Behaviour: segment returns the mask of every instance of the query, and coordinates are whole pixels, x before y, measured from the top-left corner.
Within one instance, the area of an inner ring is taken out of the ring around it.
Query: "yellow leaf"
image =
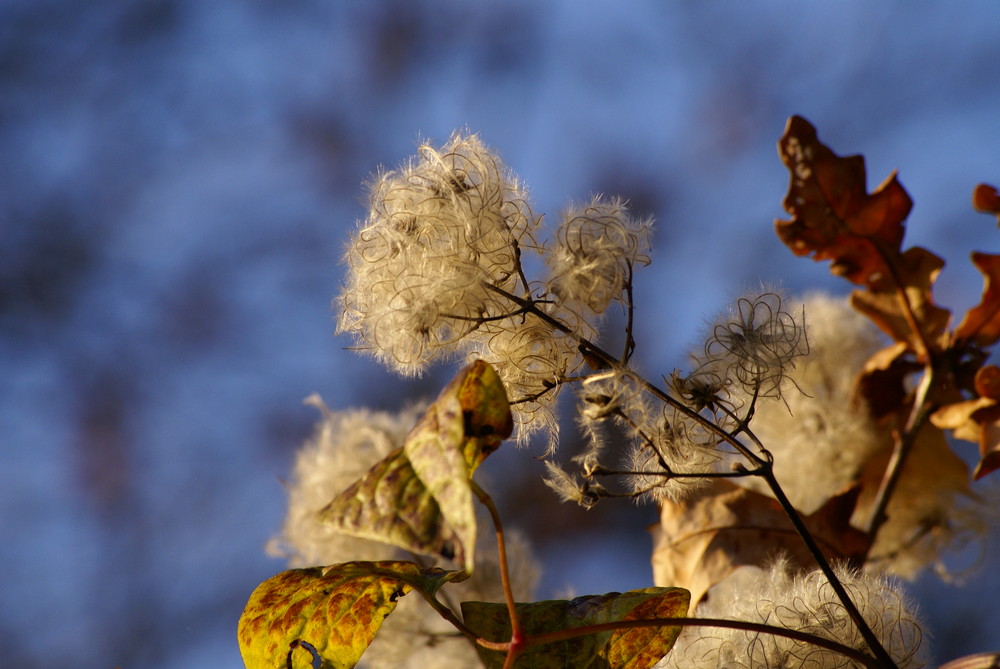
[[[322,658],[324,669],[348,669],[356,664],[371,642],[386,616],[395,608],[397,600],[412,588],[410,582],[421,579],[422,573],[418,565],[408,562],[351,562],[327,568],[295,569],[282,572],[258,586],[252,594],[239,621],[238,636],[241,653],[247,669],[278,669],[288,666],[297,669],[312,666],[311,648]]]

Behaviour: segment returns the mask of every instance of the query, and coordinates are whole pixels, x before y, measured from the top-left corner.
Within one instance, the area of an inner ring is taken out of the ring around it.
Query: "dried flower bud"
[[[876,327],[850,306],[847,299],[813,294],[802,300],[801,304],[809,323],[809,353],[804,363],[789,371],[789,380],[802,392],[791,392],[780,398],[762,398],[756,405],[752,428],[774,457],[774,471],[786,494],[800,512],[811,515],[829,499],[856,481],[864,464],[884,447],[884,433],[878,429],[865,408],[852,401],[855,378],[865,363],[878,349],[882,341]],[[765,494],[769,494],[765,485],[748,481],[748,485]]]
[[[656,429],[645,432],[642,438],[634,440],[625,458],[625,465],[629,471],[636,472],[628,478],[628,484],[632,491],[642,495],[637,500],[659,502],[667,500],[676,502],[683,499],[708,483],[706,479],[691,475],[714,473],[722,456],[716,449],[695,442],[687,437],[687,431],[674,429],[665,422]]]
[[[473,356],[489,361],[494,367],[503,382],[512,401],[512,409],[516,427],[515,438],[518,444],[525,444],[531,435],[540,431],[548,432],[550,453],[554,449],[558,434],[558,425],[553,408],[561,379],[580,366],[581,362],[575,340],[534,316],[522,317],[518,316],[482,324],[478,329],[470,333],[467,339]]]

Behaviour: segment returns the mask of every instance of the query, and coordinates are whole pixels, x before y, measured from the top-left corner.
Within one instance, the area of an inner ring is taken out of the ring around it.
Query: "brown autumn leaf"
[[[805,568],[814,568],[815,562],[779,505],[773,498],[718,479],[695,497],[678,503],[664,502],[661,506],[660,522],[651,528],[654,539],[653,563],[654,583],[686,588],[691,591],[692,606],[696,605],[708,590],[738,567],[745,565],[762,566],[780,554],[786,555],[792,564]],[[859,492],[856,487],[832,498],[813,514],[804,518],[807,527],[828,557],[848,559],[863,555],[867,548],[867,540],[864,534],[849,524]]]
[[[907,377],[912,373],[921,370],[921,366],[905,355],[909,350],[909,344],[898,342],[878,351],[868,359],[856,379],[852,394],[854,401],[862,400],[873,420],[879,421],[886,417],[898,413],[903,406],[909,394],[906,384]]]
[[[979,443],[980,459],[971,475],[975,481],[1000,468],[1000,403],[993,399],[981,397],[973,400],[947,405],[934,413],[930,418],[936,427],[950,429],[956,438]]]
[[[853,303],[897,341],[905,341],[921,355],[925,347],[938,350],[945,345],[945,331],[950,318],[950,312],[935,305],[931,296],[931,287],[943,264],[941,259],[926,249],[913,248],[903,252],[904,221],[910,212],[912,201],[893,173],[872,193],[867,193],[864,159],[860,156],[840,157],[819,141],[814,127],[802,117],[792,116],[778,144],[780,157],[790,171],[790,186],[782,205],[794,218],[775,222],[777,235],[796,255],[810,255],[816,261],[831,260],[831,272],[871,290],[855,292]],[[907,311],[912,312],[918,329],[914,333]]]
[[[978,212],[996,214],[998,218],[998,224],[1000,224],[1000,193],[995,186],[983,183],[976,186],[973,192],[973,206]]]
[[[995,365],[987,365],[979,369],[976,374],[974,380],[974,388],[979,396],[990,398],[996,400],[1000,400],[1000,368]]]
[[[984,430],[984,437],[988,436],[988,440],[992,445],[987,452],[983,455],[973,471],[973,477],[975,481],[987,475],[1000,468],[1000,415],[998,415],[994,421],[989,425],[989,430]]]
[[[778,237],[798,255],[811,255],[817,261],[832,260],[831,271],[861,285],[876,287],[888,280],[891,271],[885,259],[898,255],[904,232],[903,223],[913,205],[911,199],[893,174],[871,194],[866,193],[866,174],[863,156],[839,157],[819,141],[814,127],[804,118],[792,116],[778,144],[780,157],[789,170],[791,176],[789,190],[783,202],[784,207],[793,217],[791,221],[776,220]]]
[[[980,410],[994,407],[998,404],[990,398],[979,397],[974,399],[948,404],[936,410],[930,417],[932,424],[938,428],[951,430],[955,438],[967,441],[978,442],[980,437],[980,424],[971,417],[976,412]]]
[[[980,347],[990,346],[1000,339],[1000,255],[975,252],[971,255],[973,264],[984,274],[984,289],[980,303],[968,311],[954,333],[954,340],[958,343],[968,342]]]
[[[995,669],[1000,666],[1000,652],[985,652],[967,655],[953,659],[943,664],[939,665],[938,669]]]

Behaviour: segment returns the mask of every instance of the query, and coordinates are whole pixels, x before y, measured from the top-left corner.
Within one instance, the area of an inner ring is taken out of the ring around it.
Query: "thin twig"
[[[482,504],[486,507],[493,521],[496,533],[499,564],[501,575],[501,582],[511,622],[511,641],[512,647],[517,648],[524,641],[524,632],[516,610],[516,606],[512,591],[509,573],[504,534],[499,514],[491,498],[475,481],[470,479],[470,485],[474,493]]]
[[[622,470],[612,470],[599,466],[591,469],[588,476],[645,476],[652,477],[657,476],[670,479],[675,478],[687,479],[702,478],[706,479],[723,478],[742,478],[761,475],[758,470],[748,470],[724,472],[705,472],[691,473],[665,472]]]
[[[855,604],[834,572],[830,564],[774,476],[773,470],[769,467],[763,471],[762,476],[812,556],[814,558],[850,617],[881,666],[887,668],[895,668],[896,665]]]
[[[612,413],[616,415],[630,427],[646,444],[656,455],[659,464],[663,469],[665,474],[673,477],[673,473],[658,443],[654,440],[634,421],[619,407],[616,407]]]
[[[935,379],[933,367],[928,365],[915,394],[914,402],[904,429],[895,439],[894,450],[880,484],[866,530],[870,547],[874,545],[876,535],[888,518],[885,512],[900,478],[907,458],[916,442],[917,436],[932,411],[927,401]]]
[[[523,286],[525,292],[525,296],[530,299],[531,290],[530,285],[524,272],[521,260],[521,250],[520,245],[516,238],[512,237],[511,242],[514,249],[514,261],[516,272]]]
[[[435,595],[419,588],[415,588],[424,599],[437,613],[454,627],[474,644],[478,642],[479,636],[465,625],[463,621],[447,606],[440,602]]]
[[[565,324],[534,306],[532,302],[518,297],[497,286],[485,283],[486,288],[514,302],[522,307],[528,307],[530,312],[549,325],[575,339],[589,353],[611,368],[626,371],[631,371],[629,367],[594,343],[578,334]],[[722,441],[727,442],[748,459],[758,465],[763,464],[764,461],[728,432],[705,418],[695,411],[639,375],[634,375],[640,384],[651,394],[694,421],[698,422]]]
[[[474,322],[478,325],[484,323],[504,320],[530,312],[530,307],[522,307],[512,312],[493,316],[468,316],[457,314],[442,313],[441,317],[462,321]]]
[[[633,334],[634,305],[633,296],[633,279],[634,273],[631,261],[627,261],[626,264],[628,275],[624,285],[626,297],[626,304],[627,320],[625,330],[625,340],[623,354],[621,358],[622,365],[628,363],[636,347],[636,343]]]

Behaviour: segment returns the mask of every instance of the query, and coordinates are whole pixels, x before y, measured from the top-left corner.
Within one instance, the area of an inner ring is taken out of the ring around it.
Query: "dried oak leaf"
[[[653,565],[654,581],[657,585],[683,587],[691,591],[692,606],[696,605],[711,587],[725,578],[735,569],[744,565],[762,566],[780,554],[786,555],[792,564],[813,569],[815,563],[778,503],[771,497],[719,480],[706,487],[698,496],[678,503],[666,502],[662,504],[660,522],[650,528],[654,538]],[[868,547],[866,535],[849,524],[860,491],[853,488],[832,498],[813,514],[804,518],[807,527],[828,557],[848,559],[863,555]]]
[[[993,365],[988,365],[978,370],[974,379],[974,389],[980,397],[985,397],[1000,401],[1000,367]]]
[[[790,188],[782,204],[794,219],[776,221],[776,230],[780,239],[798,255],[812,255],[816,261],[831,260],[833,273],[847,278],[855,283],[871,287],[886,281],[890,273],[885,258],[899,254],[904,232],[903,223],[913,205],[911,199],[893,174],[871,194],[866,193],[866,173],[863,156],[839,157],[819,141],[814,127],[804,118],[792,116],[778,144],[780,157],[790,172]]]
[[[831,260],[831,272],[869,289],[870,293],[859,291],[854,294],[855,304],[895,340],[908,342],[918,353],[925,349],[920,340],[939,348],[945,344],[945,332],[950,316],[949,312],[935,305],[931,296],[931,287],[943,264],[941,259],[926,249],[914,248],[902,253],[901,246],[905,230],[903,223],[912,208],[912,201],[897,179],[895,172],[872,193],[867,193],[864,159],[860,156],[840,157],[819,141],[814,127],[802,117],[792,116],[778,144],[780,157],[790,172],[790,185],[782,206],[794,217],[790,220],[775,220],[778,237],[797,255],[811,255],[816,261]],[[904,295],[921,334],[914,333],[902,300]]]
[[[980,347],[988,347],[1000,339],[1000,255],[973,252],[972,261],[984,276],[984,289],[980,303],[968,311],[954,333],[954,338],[957,343],[968,342]]]
[[[980,396],[974,399],[950,404],[939,408],[930,418],[931,422],[940,429],[950,429],[955,438],[978,443],[980,452],[980,460],[973,472],[973,479],[977,480],[1000,468],[1000,367],[989,365],[980,369],[975,378],[975,389]]]

